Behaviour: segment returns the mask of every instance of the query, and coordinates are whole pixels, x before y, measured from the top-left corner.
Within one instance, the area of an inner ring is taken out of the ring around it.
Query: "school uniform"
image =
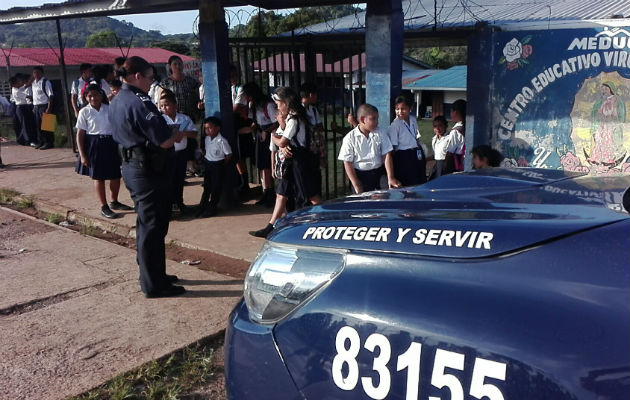
[[[307,131],[305,122],[300,120],[296,115],[291,114],[287,117],[285,128],[281,131],[281,135],[289,140],[293,156],[291,163],[291,168],[293,171],[293,182],[296,194],[297,204],[301,206],[309,204],[311,198],[317,195],[321,195],[321,179],[316,176],[320,172],[314,156],[309,149],[310,141],[310,137]]]
[[[354,129],[344,136],[340,150],[338,160],[352,163],[358,178],[364,191],[370,191],[380,189],[380,180],[386,172],[384,167],[385,155],[394,149],[387,134],[383,134],[377,131],[370,132],[367,137],[360,131],[359,127],[355,127]]]
[[[432,145],[434,153],[435,164],[431,174],[430,179],[434,179],[446,174],[454,172],[455,170],[454,164],[452,159],[447,159],[447,154],[455,154],[459,149],[459,151],[463,150],[463,140],[451,132],[439,138],[436,134],[432,139]]]
[[[262,138],[262,131],[267,130],[276,122],[276,108],[275,103],[270,101],[266,104],[255,109],[255,119],[259,129],[256,133],[255,143],[256,149],[255,165],[260,170],[268,168],[271,168],[271,158],[270,145],[272,132],[268,132],[264,141]]]
[[[35,126],[37,133],[38,140],[37,143],[39,147],[44,146],[49,147],[53,147],[54,143],[54,132],[41,131],[41,124],[43,116],[51,101],[53,96],[52,86],[50,81],[43,77],[39,80],[33,80],[31,87],[32,87],[33,111]]]
[[[174,158],[173,181],[173,197],[172,204],[183,205],[183,191],[186,172],[186,164],[188,159],[188,155],[186,150],[188,145],[188,138],[186,136],[179,142],[174,143],[175,156]],[[193,131],[197,132],[197,129],[191,118],[184,114],[180,113],[176,113],[174,120],[164,113],[163,117],[166,123],[171,127],[176,126],[178,131]]]
[[[81,164],[80,155],[77,161],[76,172],[82,175],[86,175],[96,180],[109,180],[121,178],[121,162],[118,150],[118,145],[113,139],[112,134],[113,132],[108,118],[109,106],[106,104],[101,104],[99,111],[88,104],[80,110],[77,118],[76,129],[81,129],[86,131],[84,146],[84,150],[89,160],[90,166],[87,167]]]
[[[293,197],[295,193],[292,176],[292,171],[289,165],[291,161],[285,159],[278,146],[271,139],[269,147],[270,154],[273,154],[275,158],[275,176],[274,181],[276,193],[286,197]],[[273,134],[277,137],[282,137],[282,130],[279,126]]]
[[[394,149],[394,173],[397,179],[405,186],[418,185],[426,182],[426,154],[424,148],[418,145],[417,139],[420,137],[417,127],[417,119],[410,115],[408,123],[401,119],[397,118],[392,122],[387,132],[392,145]]]
[[[31,101],[32,93],[31,88],[25,85],[19,88],[12,87],[11,96],[11,100],[16,106],[16,117],[18,130],[17,139],[18,144],[27,145],[31,143],[37,143],[37,132],[34,121],[32,99]]]
[[[205,151],[204,162],[205,166],[204,181],[204,188],[200,202],[200,211],[208,210],[210,214],[215,214],[222,194],[225,171],[225,157],[233,153],[227,140],[219,133],[214,139],[209,136],[205,136]]]
[[[453,150],[454,158],[454,167],[455,171],[460,172],[464,170],[463,159],[464,161],[465,147],[465,128],[463,122],[459,121],[454,125],[449,134],[451,138],[451,145]]]
[[[86,83],[91,82],[91,80],[85,81],[81,76],[74,81],[71,87],[71,95],[77,95],[76,106],[77,104],[77,109],[79,109],[85,106],[84,100],[82,94],[83,89],[86,85]]]

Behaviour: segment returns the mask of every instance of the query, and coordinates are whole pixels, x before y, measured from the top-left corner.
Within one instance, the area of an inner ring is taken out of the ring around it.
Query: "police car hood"
[[[623,191],[630,186],[630,175],[626,174],[601,177],[557,170],[531,169],[489,169],[445,176],[418,187],[365,193],[331,201],[293,213],[278,222],[270,241],[302,245],[358,250],[380,251],[455,258],[472,258],[494,256],[538,245],[583,231],[628,219],[628,215],[621,207]]]

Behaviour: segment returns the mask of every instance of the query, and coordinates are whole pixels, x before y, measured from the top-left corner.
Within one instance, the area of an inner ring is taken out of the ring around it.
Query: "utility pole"
[[[77,147],[74,138],[72,126],[72,115],[70,111],[68,95],[67,80],[67,74],[64,56],[64,47],[61,35],[60,22],[59,18],[54,19],[56,20],[57,33],[60,53],[59,56],[59,60],[61,65],[62,73],[62,95],[64,107],[64,111],[66,116],[66,124],[65,124],[68,143],[72,144],[73,151],[76,153],[77,151]]]

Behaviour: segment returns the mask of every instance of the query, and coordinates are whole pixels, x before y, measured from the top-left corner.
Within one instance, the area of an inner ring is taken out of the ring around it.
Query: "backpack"
[[[327,150],[327,146],[325,137],[324,130],[313,125],[309,123],[307,127],[307,132],[310,136],[310,144],[309,149],[311,153],[320,159],[320,161],[325,161],[326,157]]]

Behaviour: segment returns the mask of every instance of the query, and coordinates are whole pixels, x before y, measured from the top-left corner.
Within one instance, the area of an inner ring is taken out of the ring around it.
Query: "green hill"
[[[192,34],[163,35],[158,31],[152,30],[146,31],[136,27],[131,23],[107,17],[91,17],[93,18],[65,19],[60,21],[62,36],[66,47],[85,47],[86,41],[90,35],[101,32],[111,31],[115,33],[125,47],[131,39],[133,47],[150,47],[156,44],[165,42],[189,43],[195,40]],[[58,46],[56,25],[54,21],[44,21],[7,25],[0,25],[0,47],[9,48],[13,42],[13,47],[48,47],[47,41],[54,47]]]

